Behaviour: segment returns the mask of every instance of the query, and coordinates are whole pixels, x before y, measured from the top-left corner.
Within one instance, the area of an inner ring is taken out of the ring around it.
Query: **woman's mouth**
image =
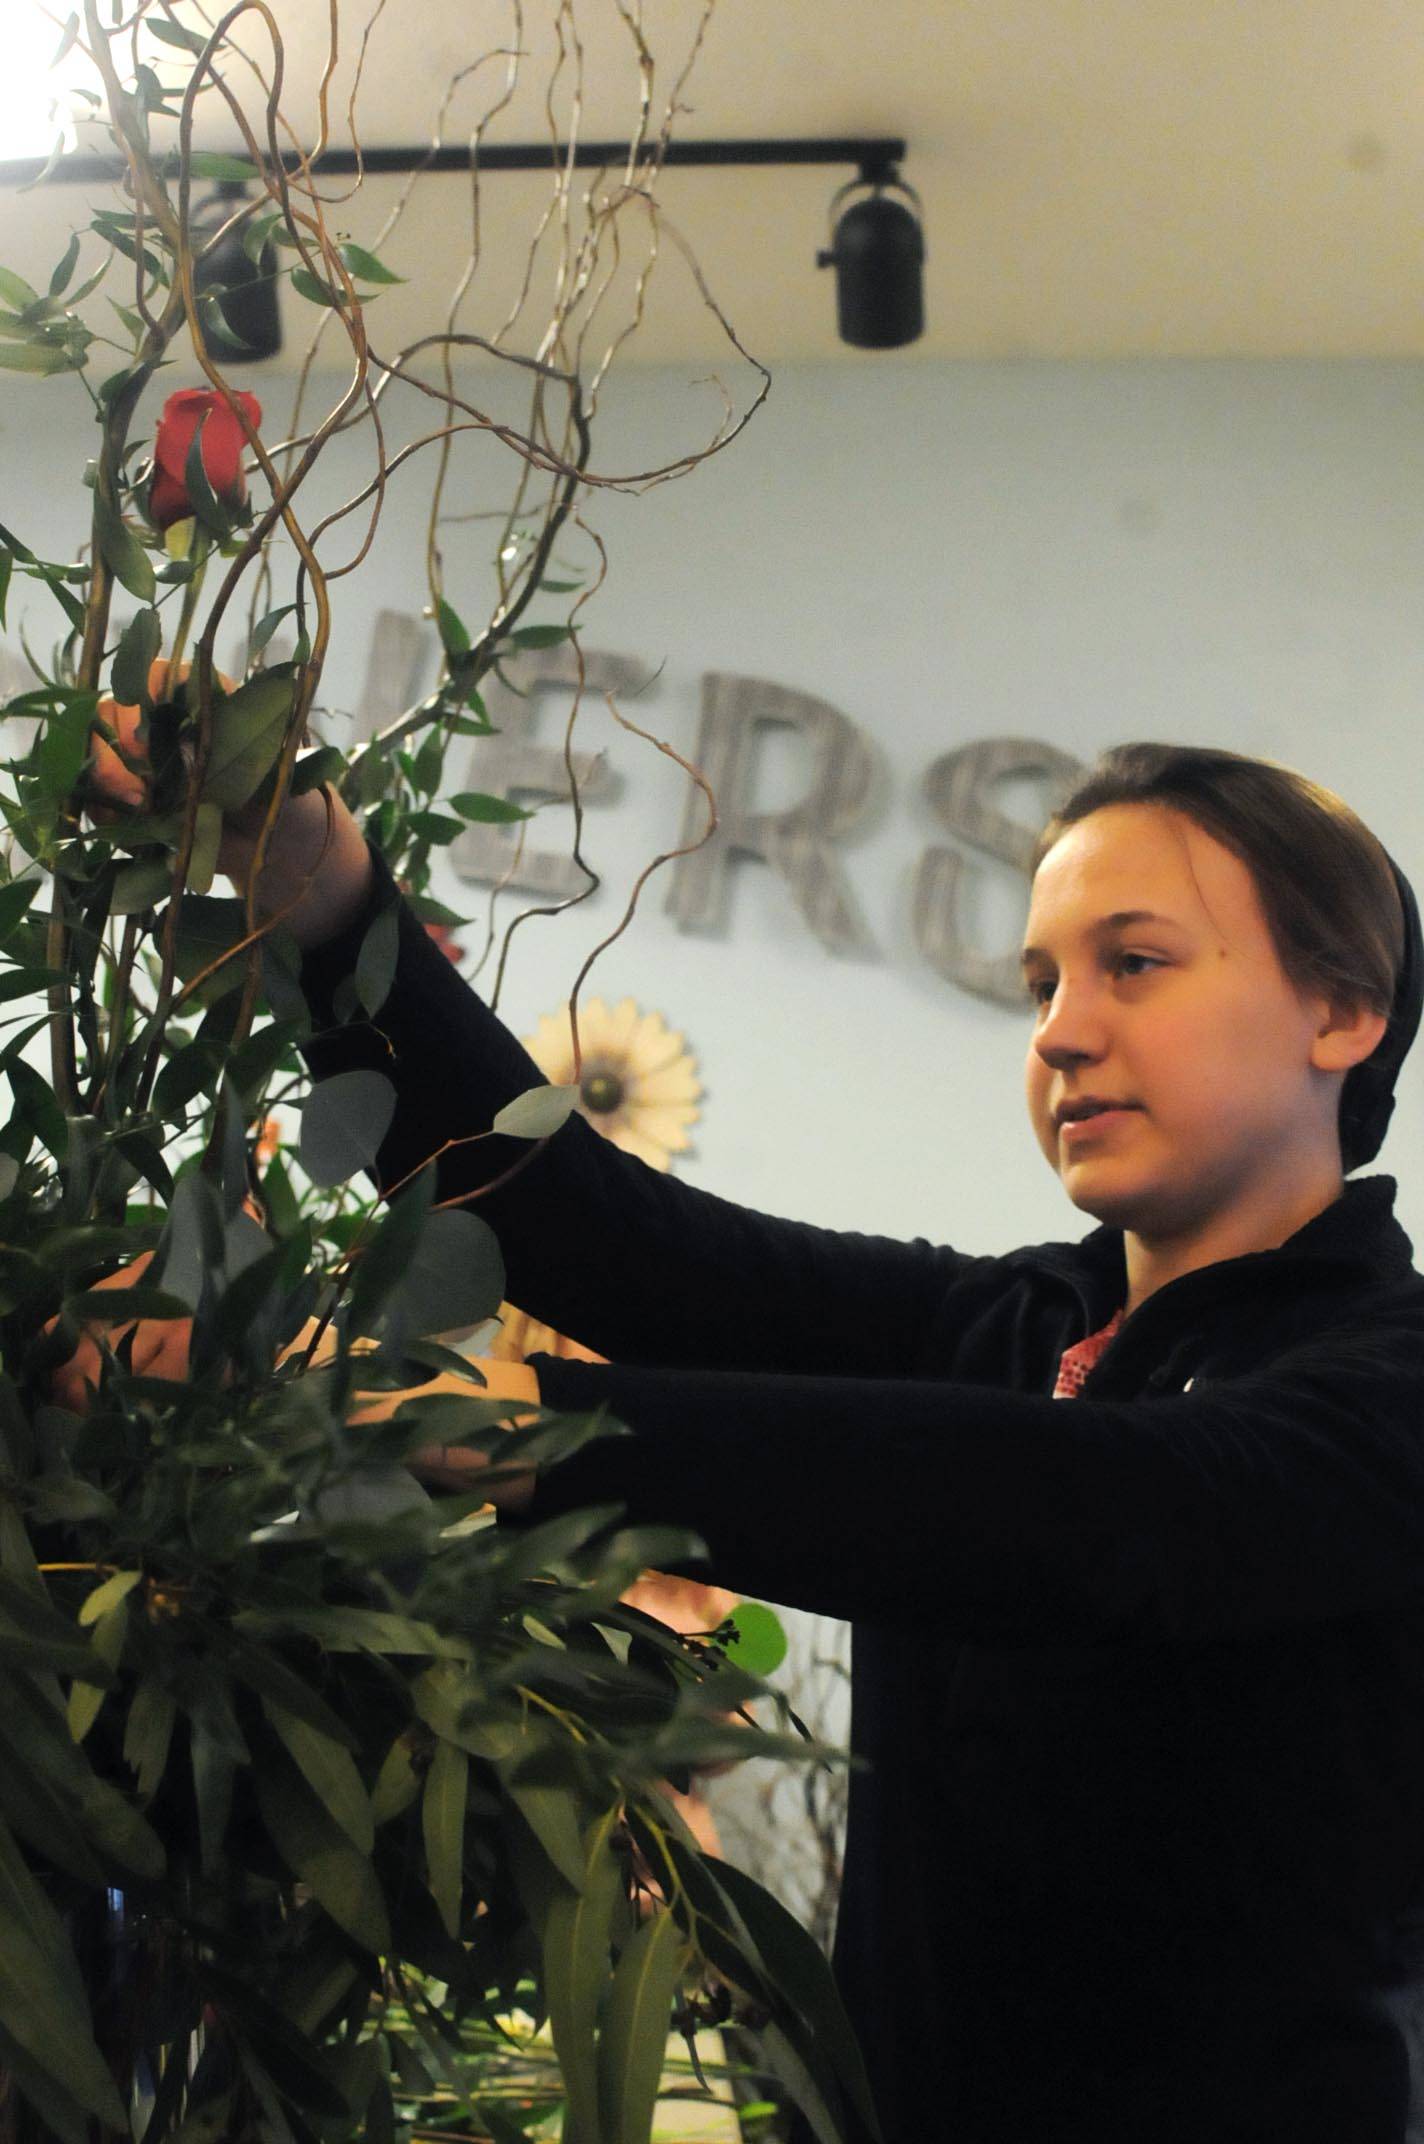
[[[1112,1135],[1135,1114],[1141,1113],[1139,1104],[1102,1104],[1093,1106],[1085,1113],[1059,1119],[1059,1134],[1066,1146],[1078,1147]]]

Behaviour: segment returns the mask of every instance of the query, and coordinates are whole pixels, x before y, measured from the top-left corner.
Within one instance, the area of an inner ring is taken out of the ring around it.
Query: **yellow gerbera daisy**
[[[659,1012],[642,1012],[631,997],[611,1006],[598,997],[580,1004],[579,1029],[582,1052],[579,1110],[602,1135],[661,1171],[670,1169],[672,1156],[691,1145],[688,1128],[697,1121],[703,1088],[683,1034],[671,1030]],[[526,1047],[550,1082],[568,1085],[574,1080],[573,1042],[567,1009],[542,1017],[532,1035],[524,1038]]]

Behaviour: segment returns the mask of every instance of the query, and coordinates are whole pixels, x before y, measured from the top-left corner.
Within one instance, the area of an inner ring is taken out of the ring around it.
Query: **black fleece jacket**
[[[853,1745],[868,1764],[854,1776],[836,1964],[892,2144],[1403,2144],[1410,2096],[1404,2021],[1424,1980],[1424,1292],[1385,1177],[1360,1180],[1280,1249],[1212,1265],[1162,1288],[1128,1319],[1074,1402],[1049,1397],[1062,1349],[1103,1325],[1126,1294],[1119,1232],[992,1257],[807,1227],[737,1207],[649,1169],[573,1119],[518,1177],[479,1204],[502,1238],[512,1300],[614,1360],[609,1368],[539,1358],[545,1403],[572,1412],[607,1403],[635,1435],[589,1446],[540,1483],[533,1516],[618,1498],[635,1521],[686,1523],[731,1587],[854,1620]],[[390,1183],[540,1078],[527,1057],[404,910],[396,982],[376,1021],[325,1032],[308,1051],[317,1076],[370,1064],[395,1080],[400,1101],[377,1170]],[[527,1149],[495,1138],[442,1157],[440,1197],[493,1180]],[[303,983],[320,1026],[374,909],[307,962]]]

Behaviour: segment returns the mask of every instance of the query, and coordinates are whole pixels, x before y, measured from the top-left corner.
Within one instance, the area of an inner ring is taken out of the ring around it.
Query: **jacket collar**
[[[1407,1278],[1413,1271],[1413,1246],[1394,1214],[1396,1179],[1381,1175],[1347,1181],[1342,1194],[1278,1247],[1218,1262],[1186,1274],[1157,1291],[1148,1302],[1184,1311],[1223,1293],[1321,1280],[1330,1271],[1342,1282],[1382,1284]],[[1087,1333],[1099,1329],[1124,1302],[1127,1284],[1122,1230],[1103,1225],[1076,1243],[1047,1243],[1010,1254],[1009,1263],[1020,1263],[1065,1280],[1083,1303]]]

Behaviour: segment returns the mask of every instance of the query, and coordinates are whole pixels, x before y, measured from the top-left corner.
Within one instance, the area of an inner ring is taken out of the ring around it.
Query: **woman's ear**
[[[1388,1025],[1387,1016],[1371,1008],[1362,1001],[1322,1001],[1320,1022],[1312,1046],[1311,1061],[1317,1069],[1330,1072],[1348,1072],[1372,1055],[1382,1039]]]

